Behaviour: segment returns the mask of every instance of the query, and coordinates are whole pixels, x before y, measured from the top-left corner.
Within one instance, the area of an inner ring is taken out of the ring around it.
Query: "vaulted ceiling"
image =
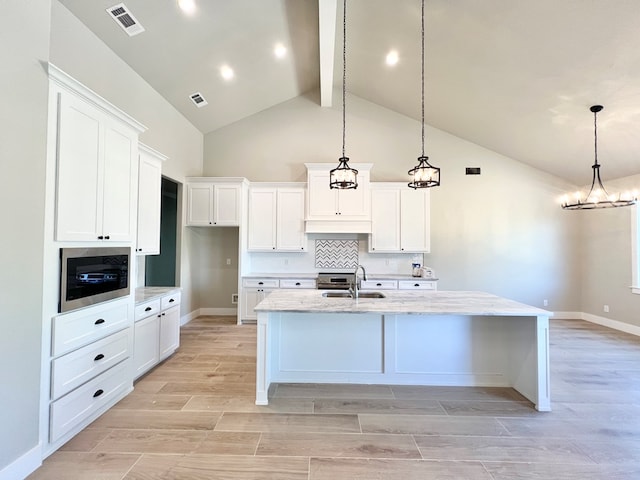
[[[598,154],[605,180],[640,173],[640,2],[636,0],[425,0],[426,84],[426,123],[465,139],[578,184],[589,183],[593,158],[593,117],[588,108],[595,103],[606,107],[598,117]],[[58,0],[205,134],[321,86],[323,104],[339,103],[341,98],[331,98],[332,87],[342,86],[342,0],[195,0],[196,11],[188,15],[178,7],[176,0],[125,0],[126,6],[146,31],[130,38],[107,12],[118,0]],[[347,0],[347,90],[355,95],[415,119],[420,120],[420,0]],[[188,96],[199,91],[209,104],[198,109]],[[385,63],[386,54],[393,49],[398,53],[398,63],[392,68]],[[233,78],[225,81],[220,70],[224,65],[233,70]],[[281,58],[273,52],[279,44]]]

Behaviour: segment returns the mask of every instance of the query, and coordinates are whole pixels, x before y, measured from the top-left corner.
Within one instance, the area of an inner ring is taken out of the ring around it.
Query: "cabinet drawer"
[[[181,292],[176,292],[162,297],[161,302],[161,310],[166,310],[166,309],[180,304],[181,298]]]
[[[160,299],[154,299],[135,306],[135,322],[153,315],[155,315],[161,310],[161,303]]]
[[[129,303],[119,303],[108,307],[93,308],[60,315],[53,318],[52,339],[52,356],[58,356],[65,353],[100,339],[127,327],[129,323]]]
[[[243,279],[243,287],[258,288],[279,288],[279,279]]]
[[[290,288],[295,289],[293,288],[306,289],[316,289],[316,283],[315,279],[281,279],[280,282],[280,288]]]
[[[50,443],[55,442],[65,434],[81,424],[98,411],[114,402],[116,398],[132,386],[129,361],[124,361],[113,367],[87,383],[51,404],[50,411]]]
[[[129,339],[130,329],[126,329],[56,359],[52,361],[51,398],[56,399],[100,374],[130,356],[129,347]]]
[[[416,281],[399,281],[398,289],[403,290],[436,290],[437,285],[435,281],[414,280]]]
[[[365,289],[372,290],[370,289],[381,290],[394,290],[398,288],[398,282],[395,280],[366,280],[368,281],[361,280],[361,289]]]

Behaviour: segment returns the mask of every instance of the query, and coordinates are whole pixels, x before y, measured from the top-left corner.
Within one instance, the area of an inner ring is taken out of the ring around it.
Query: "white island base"
[[[295,311],[290,295],[274,291],[260,306],[258,315],[256,405],[267,405],[269,388],[272,383],[335,383],[413,385],[512,387],[532,402],[538,411],[550,411],[549,370],[549,312],[477,292],[429,292],[432,301],[438,295],[474,293],[482,298],[510,302],[502,313],[491,311],[499,306],[494,303],[491,309],[479,309],[477,314],[461,314],[459,305],[452,309],[431,301],[429,307],[442,312],[422,313],[401,313],[403,309],[425,312],[424,293],[409,292],[393,298],[364,300],[312,298],[305,302],[303,296],[299,296],[298,310],[306,304],[307,311]],[[522,311],[514,311],[513,305],[522,305]],[[393,313],[370,311],[385,308]],[[413,307],[406,307],[412,300],[416,303]]]

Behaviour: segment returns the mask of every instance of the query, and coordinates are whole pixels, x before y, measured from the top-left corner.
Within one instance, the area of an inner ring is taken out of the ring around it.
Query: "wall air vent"
[[[199,108],[206,106],[208,103],[204,98],[200,92],[196,92],[196,93],[190,95],[190,98],[195,105]]]
[[[145,30],[133,15],[123,3],[121,3],[111,7],[106,10],[118,25],[130,36],[136,35],[145,31]]]

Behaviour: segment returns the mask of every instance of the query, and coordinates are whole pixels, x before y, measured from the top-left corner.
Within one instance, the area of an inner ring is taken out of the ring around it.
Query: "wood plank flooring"
[[[137,382],[135,391],[46,460],[28,480],[337,480],[446,479],[493,480],[640,479],[640,338],[580,321],[551,321],[552,412],[540,413],[513,389],[495,388],[329,385],[277,385],[270,406],[255,406],[255,326],[237,326],[230,317],[200,317],[182,328],[179,352]]]

